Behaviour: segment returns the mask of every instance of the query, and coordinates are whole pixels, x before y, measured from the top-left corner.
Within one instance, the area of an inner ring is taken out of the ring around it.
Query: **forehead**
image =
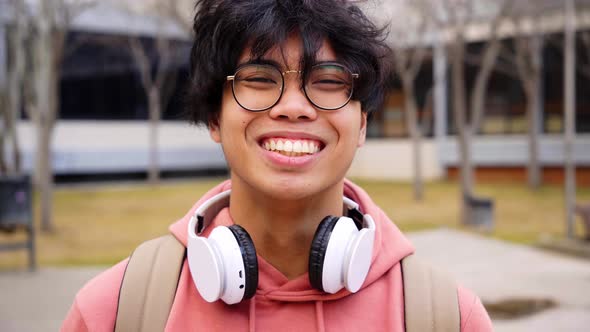
[[[262,59],[271,60],[280,64],[285,69],[299,69],[302,60],[304,55],[304,52],[301,38],[297,35],[291,35],[284,43],[272,47],[266,54],[262,56]],[[324,39],[322,42],[320,47],[315,55],[315,61],[319,62],[324,61],[339,61],[332,47],[328,41]],[[239,57],[238,65],[253,60],[251,53],[251,47],[247,46]]]

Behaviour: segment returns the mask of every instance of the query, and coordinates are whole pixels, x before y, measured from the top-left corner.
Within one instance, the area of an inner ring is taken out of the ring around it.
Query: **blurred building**
[[[74,19],[67,40],[64,60],[61,73],[61,85],[59,118],[54,132],[53,151],[53,162],[56,175],[61,176],[104,174],[135,174],[145,172],[149,163],[148,130],[148,106],[139,71],[128,45],[129,38],[139,38],[145,50],[154,72],[158,64],[156,36],[162,35],[171,40],[172,54],[168,70],[171,74],[165,87],[171,91],[170,101],[163,111],[158,138],[160,167],[163,172],[182,172],[227,168],[220,147],[209,139],[206,131],[189,125],[183,118],[183,89],[186,81],[189,54],[191,44],[187,33],[176,21],[151,15],[142,10],[141,2],[132,2],[131,10],[105,1],[87,9]],[[18,129],[23,156],[24,169],[29,172],[34,166],[35,130],[24,111]],[[5,30],[0,23],[0,54],[6,54]],[[10,17],[4,17],[4,24],[11,24]]]
[[[182,87],[186,79],[190,41],[185,31],[172,21],[162,25],[158,19],[141,10],[143,1],[134,1],[134,11],[124,10],[106,1],[85,11],[75,19],[68,37],[68,50],[62,70],[60,119],[55,130],[53,149],[55,172],[59,175],[86,174],[116,174],[145,172],[148,164],[148,109],[136,65],[125,45],[128,37],[137,35],[152,54],[157,51],[154,44],[155,34],[164,33],[174,41],[175,53],[172,69],[177,73],[175,94],[164,112],[159,137],[159,152],[162,170],[171,172],[226,168],[221,149],[209,139],[206,130],[189,126],[182,118]],[[497,70],[492,74],[485,109],[485,118],[479,134],[473,140],[473,160],[479,176],[491,178],[505,177],[525,179],[528,154],[524,95],[519,81]],[[428,43],[432,56],[425,61],[415,82],[424,137],[422,148],[424,175],[427,179],[456,176],[459,160],[451,109],[448,60],[435,31],[430,31],[431,37]],[[561,169],[564,163],[563,132],[563,49],[563,1],[541,0],[538,5],[547,7],[543,18],[547,21],[541,55],[543,66],[542,118],[540,126],[540,159],[546,181],[561,181]],[[405,126],[404,95],[396,78],[392,78],[394,87],[382,112],[375,114],[368,128],[369,141],[358,152],[349,174],[353,176],[405,180],[412,178],[412,151]],[[579,70],[577,76],[576,140],[574,147],[579,181],[590,184],[590,94],[587,90],[589,77]],[[407,1],[386,1],[367,10],[380,20],[411,34],[412,19],[416,14]],[[34,130],[24,115],[19,127],[26,170],[32,169],[34,154]],[[11,19],[0,17],[0,80],[6,71],[1,64],[6,51],[5,34]],[[487,34],[473,27],[468,50],[476,51],[485,45]],[[492,12],[494,0],[480,0],[477,7],[481,12],[482,23],[486,21],[485,13]],[[588,11],[579,11],[578,28],[581,32],[589,30]],[[578,62],[590,61],[581,41],[578,48]],[[473,83],[477,66],[467,66],[467,86]],[[502,39],[506,47],[510,47],[515,34],[506,33]],[[442,78],[436,86],[433,79],[437,75]]]
[[[415,83],[420,119],[425,138],[423,145],[424,175],[428,178],[444,177],[457,178],[460,161],[452,108],[449,60],[443,44],[447,35],[429,25],[425,30],[423,39],[419,40],[415,34],[423,17],[423,8],[419,8],[416,1],[393,1],[382,1],[379,5],[369,4],[367,9],[379,22],[391,24],[389,41],[393,46],[403,34],[402,44],[427,43],[431,56],[424,61]],[[528,150],[526,108],[524,93],[521,83],[516,76],[516,67],[509,68],[514,73],[507,73],[506,64],[492,73],[488,89],[482,127],[472,142],[472,158],[479,179],[504,179],[527,181]],[[532,0],[514,2],[511,15],[526,17],[531,4],[535,14],[529,15],[541,30],[542,41],[539,53],[543,69],[541,88],[541,119],[538,125],[539,139],[539,156],[545,182],[563,184],[564,144],[564,30],[565,21],[563,0]],[[359,152],[352,169],[353,174],[400,179],[412,177],[411,148],[405,121],[404,96],[399,79],[394,78],[394,88],[387,101],[383,112],[376,114],[368,131],[371,138]],[[577,181],[581,184],[590,186],[590,76],[585,68],[590,62],[589,44],[583,40],[590,36],[590,1],[578,0],[576,18],[577,25],[576,100],[576,138],[573,149],[577,168]],[[502,1],[495,0],[477,0],[472,8],[475,22],[467,26],[468,54],[479,54],[489,38],[489,23]],[[466,84],[468,92],[472,90],[479,64],[469,58],[466,67]],[[503,48],[512,48],[519,32],[507,25],[502,31]],[[430,13],[440,11],[444,1],[434,1]],[[439,13],[444,21],[446,13]],[[439,78],[440,84],[436,84],[435,76]]]

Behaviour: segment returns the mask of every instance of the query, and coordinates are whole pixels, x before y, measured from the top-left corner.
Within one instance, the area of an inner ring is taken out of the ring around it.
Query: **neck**
[[[235,181],[232,176],[232,191],[230,199],[230,213],[235,223],[240,225],[248,231],[259,255],[290,279],[294,279],[308,271],[308,260],[310,247],[317,227],[324,217],[331,215],[341,216],[343,208],[343,182],[314,195],[298,199],[277,199],[256,190],[241,181]]]

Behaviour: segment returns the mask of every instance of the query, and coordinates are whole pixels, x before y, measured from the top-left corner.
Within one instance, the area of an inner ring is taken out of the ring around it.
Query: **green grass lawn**
[[[119,185],[57,189],[55,193],[54,223],[57,229],[51,234],[39,234],[37,244],[38,261],[42,266],[111,265],[128,256],[135,247],[143,241],[166,233],[168,225],[181,218],[202,194],[222,179],[173,181],[154,187],[142,184]],[[477,184],[476,192],[479,196],[490,197],[495,200],[495,229],[489,236],[525,244],[532,244],[542,235],[563,236],[565,230],[563,192],[561,187],[547,185],[534,193],[521,184],[507,183]],[[425,200],[417,203],[413,199],[411,183],[365,181],[355,181],[364,188],[402,230],[411,231],[440,227],[459,228],[459,193],[457,183],[441,181],[425,184]],[[0,269],[11,269],[26,266],[26,250],[15,252],[0,252]],[[0,234],[0,244],[23,239],[22,234]],[[578,201],[590,202],[590,188],[578,189]]]

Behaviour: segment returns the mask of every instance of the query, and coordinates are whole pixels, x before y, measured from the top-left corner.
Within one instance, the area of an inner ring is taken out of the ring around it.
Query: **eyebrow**
[[[313,64],[314,65],[338,65],[343,66],[345,65],[337,60],[321,60],[323,61],[318,61]]]
[[[273,66],[282,70],[282,66],[278,62],[273,60],[267,59],[257,58],[259,59],[251,59],[247,61],[238,63],[238,68],[245,65],[254,64],[265,65],[269,65]]]
[[[273,66],[277,68],[281,71],[285,69],[279,62],[269,59],[258,58],[256,59],[250,59],[250,60],[238,63],[237,68],[241,67],[242,66],[251,64],[268,65]],[[313,64],[314,66],[317,65],[323,65],[327,64],[328,65],[332,64],[337,65],[344,66],[344,64],[343,64],[337,60],[321,60],[323,61],[318,61]]]

